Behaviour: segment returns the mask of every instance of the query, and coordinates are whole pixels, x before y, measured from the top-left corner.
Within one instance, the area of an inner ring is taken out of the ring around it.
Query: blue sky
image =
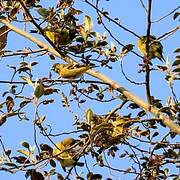
[[[146,34],[146,21],[145,12],[141,5],[139,0],[127,0],[122,1],[112,0],[108,1],[102,0],[100,3],[104,10],[109,12],[110,17],[114,18],[117,17],[123,25],[135,32],[140,36]],[[24,140],[28,141],[31,145],[35,145],[32,138],[33,134],[33,127],[32,123],[34,112],[34,107],[32,105],[28,107],[28,116],[31,121],[20,121],[16,118],[10,118],[4,125],[0,127],[0,136],[4,143],[6,148],[12,148],[12,154],[15,153],[15,149],[21,149],[19,142]],[[56,133],[64,131],[64,129],[73,130],[72,123],[72,114],[66,109],[62,108],[61,104],[61,99],[57,94],[55,103],[45,107],[41,107],[39,112],[41,115],[46,114],[47,124],[50,123],[53,128],[53,132]],[[112,66],[113,70],[103,69],[97,69],[99,70],[131,91],[145,100],[145,92],[144,87],[133,85],[125,80],[120,71],[120,62],[115,62]],[[152,75],[151,88],[152,94],[166,102],[166,98],[171,94],[163,75],[157,72]],[[142,82],[144,78],[143,74],[136,73],[139,69],[138,65],[142,60],[131,54],[124,58],[124,70],[127,76],[132,78],[133,80]],[[74,103],[72,107],[75,112],[79,113],[81,118],[83,117],[83,111],[90,107],[96,114],[103,114],[108,112],[112,108],[119,104],[118,100],[112,103],[107,104],[101,103],[92,103],[89,99],[79,110]],[[154,21],[165,15],[179,5],[179,1],[177,0],[169,1],[160,0],[156,1],[153,1],[153,8],[152,12]],[[157,23],[153,23],[151,33],[152,34],[158,37],[177,26],[178,22],[173,20],[173,15],[172,15]],[[136,45],[137,38],[117,26],[107,22],[107,26],[111,29],[115,37],[124,44],[128,44],[130,43],[135,45],[135,51],[138,52]],[[13,49],[14,51],[25,47],[37,48],[37,46],[12,32],[10,32],[8,38],[8,44],[6,47],[7,50]],[[50,61],[48,55],[32,59],[38,62],[40,64],[34,68],[33,72],[35,78],[47,77],[49,73],[49,68],[54,62]],[[175,57],[173,52],[179,45],[178,36],[179,32],[162,41],[164,48],[164,56],[169,58],[172,63]],[[7,68],[7,64],[15,65],[20,61],[20,57],[16,56],[14,57],[4,58],[1,60],[0,73],[0,80],[8,80],[12,73],[12,71]],[[83,11],[85,15],[91,16],[94,22],[94,30],[101,34],[104,33],[104,29],[95,22],[96,18],[94,10],[82,1],[80,0],[76,0],[76,7]],[[24,174],[20,173],[15,174],[11,174],[1,171],[0,174],[0,179],[12,180],[17,179],[25,179]],[[124,179],[131,179],[131,177],[126,175],[119,177],[115,176],[111,176],[109,170],[95,169],[99,173],[108,174],[113,179],[123,180]],[[9,88],[8,84],[1,84],[0,89],[1,96],[4,91]],[[26,95],[32,95],[33,91],[33,87],[27,87]],[[48,142],[44,137],[40,136],[38,138],[38,143]],[[116,167],[122,166],[121,162],[113,160],[112,164]],[[47,6],[56,1],[45,0],[41,2]],[[179,84],[175,83],[175,90],[179,98],[180,92],[178,92]],[[157,60],[153,60],[155,64],[163,64]],[[64,86],[61,91],[67,90],[69,86]],[[113,41],[107,33],[108,40],[109,42]],[[117,46],[117,51],[120,51],[121,47]],[[54,142],[59,141],[59,139],[55,137]],[[0,101],[4,101],[4,98],[0,97]],[[33,60],[27,58],[28,62]],[[58,58],[57,62],[62,62]],[[65,137],[64,135],[61,139]]]

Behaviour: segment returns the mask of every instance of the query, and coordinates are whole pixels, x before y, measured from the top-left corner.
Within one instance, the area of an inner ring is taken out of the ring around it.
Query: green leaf
[[[55,161],[51,159],[50,161],[50,165],[55,168],[56,166],[56,165]]]
[[[167,152],[170,157],[173,158],[178,158],[179,156],[174,150],[170,149],[168,149],[168,152]]]
[[[39,63],[35,61],[33,61],[33,63],[32,61],[30,65],[33,66],[37,65]]]
[[[175,61],[180,60],[180,55],[178,55],[175,57]]]
[[[132,109],[136,109],[140,108],[139,105],[138,105],[135,103],[130,103],[128,107],[130,107]]]
[[[50,14],[50,10],[45,8],[41,8],[37,9],[37,11],[43,18],[47,18]]]
[[[180,72],[180,67],[176,68],[171,72]]]
[[[84,165],[84,163],[82,162],[77,162],[76,165],[80,167],[83,167]]]
[[[141,111],[137,114],[138,117],[142,117],[146,115],[146,111],[143,110]]]
[[[140,133],[141,136],[144,136],[148,138],[149,136],[149,130],[141,130]]]
[[[165,144],[157,144],[154,148],[154,150],[156,150],[167,147],[167,145]]]
[[[35,86],[34,94],[36,98],[40,98],[44,93],[44,85],[43,87],[42,83],[38,84]]]
[[[92,180],[96,179],[94,180],[102,180],[102,175],[100,174],[93,174],[92,179]]]
[[[87,123],[90,124],[93,119],[93,111],[90,109],[89,108],[86,112],[85,116],[86,118]]]
[[[29,77],[23,76],[19,76],[19,77],[28,83],[28,84],[33,86],[33,82],[32,81]]]
[[[176,59],[172,65],[173,66],[175,66],[180,65],[180,60],[178,59],[177,61]]]
[[[53,153],[53,148],[51,147],[47,144],[40,144],[40,147],[42,151],[46,151],[50,153],[50,154]]]
[[[8,162],[9,163],[4,163],[5,166],[15,167],[18,166],[14,163]]]
[[[156,132],[152,135],[152,138],[158,136],[159,134],[160,133]]]
[[[16,161],[18,163],[22,164],[26,164],[30,163],[30,162],[27,157],[21,156],[16,156],[18,157],[13,157]]]
[[[21,61],[20,64],[20,66],[28,66],[28,63],[24,61]]]
[[[93,28],[93,24],[92,20],[90,16],[85,16],[84,19],[84,28],[85,32],[91,32]]]
[[[31,100],[25,100],[21,102],[19,106],[21,108],[25,107],[27,104],[31,102]]]
[[[20,144],[24,147],[28,149],[29,149],[30,146],[28,142],[24,141],[23,140]]]
[[[71,14],[74,15],[79,15],[83,13],[81,10],[76,10],[78,9],[71,8],[70,11]]]
[[[133,44],[128,44],[124,46],[121,50],[119,57],[122,58],[127,55],[131,50],[132,52],[132,50],[134,46]]]
[[[123,158],[127,156],[127,153],[122,153],[119,157],[119,158]]]
[[[166,168],[164,170],[165,175],[168,176],[169,170],[170,169]]]
[[[50,170],[48,174],[51,175],[57,174],[56,173],[56,172],[54,168]]]
[[[180,14],[180,12],[176,12],[173,17],[174,21]]]
[[[32,154],[30,152],[23,149],[20,149],[16,151],[28,157]]]
[[[176,53],[180,53],[180,48],[178,48],[173,52]]]
[[[5,152],[6,155],[9,156],[10,156],[11,152],[12,152],[11,149],[7,149]]]
[[[42,101],[43,105],[47,105],[54,102],[54,99],[50,99],[48,100],[49,99]]]
[[[57,173],[57,180],[64,180],[64,177],[59,173]]]

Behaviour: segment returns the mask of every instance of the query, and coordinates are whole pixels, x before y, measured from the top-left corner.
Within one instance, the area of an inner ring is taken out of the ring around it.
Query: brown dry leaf
[[[6,26],[2,26],[0,29],[0,51],[1,49],[2,51],[3,47],[4,49],[7,44],[7,39],[8,31],[8,27]]]
[[[6,122],[7,118],[5,115],[1,115],[3,116],[0,116],[0,126],[1,126]]]
[[[7,111],[10,112],[13,110],[14,105],[14,101],[12,97],[10,96],[9,95],[6,99],[6,103]]]

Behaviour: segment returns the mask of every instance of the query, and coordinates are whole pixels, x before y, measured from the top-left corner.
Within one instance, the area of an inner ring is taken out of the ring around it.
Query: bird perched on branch
[[[59,161],[61,165],[65,172],[65,168],[67,167],[71,167],[76,164],[77,160],[77,156],[74,155],[77,154],[77,151],[75,151],[75,146],[76,146],[78,142],[79,141],[72,138],[65,138],[64,140],[56,144],[56,145],[53,149],[53,155],[57,161]]]
[[[58,47],[59,46],[66,45],[70,44],[75,37],[76,37],[76,33],[78,33],[74,30],[70,30],[63,28],[65,29],[59,29],[53,30],[52,28],[48,27],[43,30],[45,35]]]
[[[151,59],[158,58],[159,60],[164,61],[165,61],[165,60],[162,54],[163,50],[163,47],[161,43],[159,42],[161,41],[156,40],[156,37],[151,35],[149,37],[149,49],[147,53],[146,43],[147,41],[147,36],[143,36],[138,39],[137,44],[139,50],[146,58],[148,55],[149,59]]]
[[[88,66],[81,64],[71,64],[73,63],[67,64],[63,64],[57,63],[53,65],[52,70],[59,74],[62,78],[71,79],[75,79],[80,77],[87,71],[93,67],[94,66]]]

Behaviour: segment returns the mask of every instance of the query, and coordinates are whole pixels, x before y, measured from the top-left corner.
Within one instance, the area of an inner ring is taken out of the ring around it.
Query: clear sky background
[[[102,0],[100,4],[103,9],[109,12],[110,17],[114,18],[117,17],[123,25],[135,32],[140,36],[146,34],[146,15],[144,10],[141,5],[140,0],[112,0],[108,1]],[[29,121],[20,121],[16,118],[9,118],[7,122],[2,126],[0,128],[0,135],[6,148],[12,148],[12,153],[16,154],[15,149],[21,149],[20,141],[27,140],[32,146],[34,145],[33,136],[33,127],[32,122],[34,114],[34,108],[32,104],[28,108],[28,115]],[[60,133],[67,129],[68,131],[73,130],[72,123],[72,114],[66,109],[61,106],[61,99],[57,94],[55,103],[44,107],[42,106],[38,112],[42,115],[46,115],[46,123],[51,125],[53,129],[53,133]],[[123,86],[142,98],[145,99],[145,91],[143,86],[136,86],[126,81],[120,71],[120,62],[118,61],[111,64],[114,69],[110,70],[100,68],[96,70],[102,71],[102,72]],[[167,85],[166,81],[164,81],[165,76],[162,73],[154,72],[151,78],[151,86],[152,94],[166,102],[166,99],[171,93]],[[143,60],[132,54],[130,54],[124,58],[124,70],[127,76],[133,80],[139,82],[144,82],[144,75],[137,73],[139,69],[138,65]],[[105,114],[112,108],[119,104],[119,100],[108,104],[93,102],[91,100],[87,100],[87,102],[79,109],[75,103],[72,104],[72,109],[79,114],[79,115],[82,120],[84,110],[91,108],[96,114]],[[152,20],[156,20],[167,14],[180,4],[178,0],[164,1],[166,0],[154,0],[153,3],[152,16]],[[29,46],[33,49],[37,49],[37,46],[31,42],[11,31],[8,36],[8,43],[5,49],[15,51]],[[177,26],[179,20],[173,21],[173,14],[161,21],[152,24],[151,34],[152,34],[158,37]],[[132,35],[111,23],[105,22],[115,37],[124,44],[135,44],[135,51],[138,52],[136,45],[137,37]],[[48,56],[37,57],[39,58],[34,57],[34,60],[39,62],[39,65],[33,69],[34,78],[48,77],[49,71],[54,62],[50,60]],[[180,45],[178,36],[180,34],[179,32],[162,41],[164,48],[164,58],[168,56],[171,62],[173,62],[175,57],[173,51]],[[7,68],[7,64],[12,65],[16,65],[21,59],[17,56],[14,57],[4,58],[0,61],[0,80],[10,80],[12,73],[11,69]],[[76,7],[83,11],[85,15],[91,16],[94,22],[94,30],[101,34],[105,31],[101,26],[96,23],[96,16],[94,10],[82,1],[80,0],[76,0]],[[12,180],[16,179],[21,180],[25,179],[24,173],[10,174],[6,172],[0,171],[0,180],[6,179],[7,180]],[[108,169],[100,169],[95,166],[94,169],[97,173],[101,173],[105,174],[113,179],[124,180],[131,180],[131,177],[126,175],[118,177],[110,176],[110,173]],[[2,97],[2,93],[9,88],[9,84],[0,84],[0,101],[5,101]],[[126,166],[119,161],[112,161],[113,166],[122,169]],[[56,2],[55,0],[41,0],[42,4],[47,6],[51,6],[51,3]],[[45,142],[50,144],[46,138],[39,135],[38,140],[39,144]],[[26,93],[27,97],[33,94],[33,87],[28,87]],[[117,45],[117,43],[113,41],[107,32],[108,42],[113,42],[118,46],[117,51],[120,51],[121,47]],[[179,98],[180,92],[177,91],[180,87],[179,84],[175,83],[175,90]],[[65,136],[60,138],[53,138],[54,142],[62,140]],[[155,64],[159,64],[163,65],[159,60],[153,60]],[[62,91],[70,87],[67,85],[61,87]],[[56,58],[56,62],[62,62],[60,59]],[[27,61],[33,61],[31,59],[26,58]],[[85,79],[90,77],[85,75]],[[61,166],[58,171],[62,171]],[[53,74],[54,78],[58,75]],[[78,137],[77,133],[74,137]],[[31,26],[29,29],[34,27]],[[39,34],[37,37],[40,38]]]

